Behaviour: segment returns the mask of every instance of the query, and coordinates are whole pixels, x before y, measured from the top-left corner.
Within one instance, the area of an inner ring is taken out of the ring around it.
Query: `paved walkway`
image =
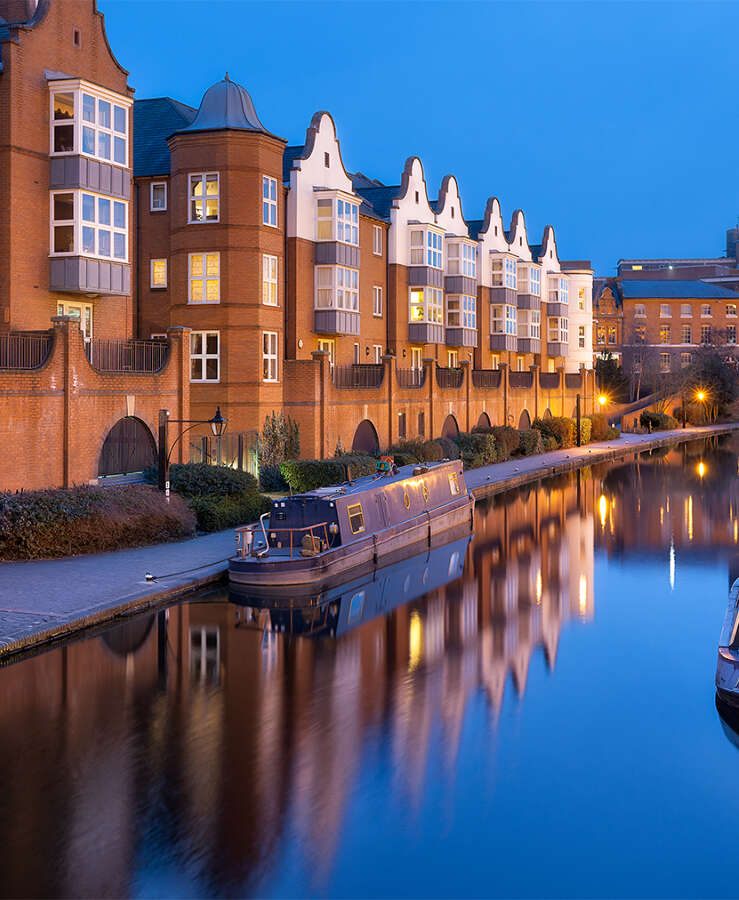
[[[52,560],[0,564],[0,657],[81,628],[162,603],[186,590],[192,590],[219,579],[227,568],[227,561],[235,546],[233,530],[229,530],[180,542],[95,555]],[[556,474],[598,461],[615,458],[630,452],[739,429],[738,424],[663,432],[647,435],[625,434],[618,440],[552,452],[493,465],[466,473],[466,481],[471,490],[479,497],[500,492],[547,475]],[[154,582],[145,580],[147,572],[154,576]]]

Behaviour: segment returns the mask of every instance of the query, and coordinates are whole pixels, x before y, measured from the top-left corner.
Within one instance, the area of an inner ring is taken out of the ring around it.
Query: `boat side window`
[[[449,481],[450,491],[453,496],[459,494],[459,485],[457,476],[457,472],[449,474]]]
[[[352,534],[356,534],[365,531],[365,526],[363,512],[361,503],[355,503],[357,504],[352,504],[347,507],[347,512],[349,519],[349,523]]]

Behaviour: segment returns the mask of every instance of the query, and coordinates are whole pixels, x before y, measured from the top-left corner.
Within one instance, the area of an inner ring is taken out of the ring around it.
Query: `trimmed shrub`
[[[346,480],[346,467],[340,460],[314,460],[298,459],[283,462],[280,467],[283,477],[292,491],[300,493],[320,487],[341,483]]]
[[[260,466],[259,475],[260,490],[268,492],[283,492],[288,490],[288,485],[283,476],[279,465],[267,465]]]
[[[457,443],[452,439],[444,437],[439,437],[436,441],[440,448],[443,455],[442,458],[447,459],[456,459],[460,458],[460,452]]]
[[[559,449],[559,445],[557,439],[553,434],[541,432],[542,436],[542,440],[543,452],[553,451]]]
[[[260,515],[271,508],[271,502],[269,498],[257,493],[248,492],[241,495],[220,497],[206,496],[195,497],[190,501],[190,505],[197,518],[198,529],[205,532],[213,532],[251,523],[257,521]]]
[[[586,417],[581,417],[580,424],[580,441],[582,446],[590,442],[592,430],[592,423],[590,418]]]
[[[678,427],[678,421],[668,414],[650,411],[643,411],[640,415],[640,425],[645,428],[652,431],[673,429]]]
[[[455,442],[458,447],[465,468],[476,468],[496,462],[498,458],[495,438],[492,434],[460,432],[455,438]]]
[[[607,439],[607,435],[609,427],[607,416],[602,413],[595,413],[590,417],[591,423],[591,440],[596,441],[601,441]]]
[[[346,479],[354,479],[368,475],[375,474],[377,467],[377,461],[376,457],[360,453],[349,453],[335,459],[344,464],[346,471]]]
[[[620,430],[615,427],[611,426],[607,429],[605,439],[608,440],[616,439],[620,438],[621,434]]]
[[[517,451],[517,455],[524,456],[528,456],[537,454],[543,452],[543,443],[541,431],[532,428],[519,431],[519,445]]]
[[[492,430],[498,449],[498,460],[503,461],[511,458],[514,452],[519,448],[520,442],[519,432],[515,427],[503,425],[505,426],[493,426]]]
[[[113,550],[186,538],[194,533],[195,517],[185,502],[174,494],[167,503],[163,493],[146,484],[104,488],[88,486],[66,489],[0,494],[0,558],[4,560],[50,558]]]
[[[251,474],[224,466],[216,466],[200,463],[173,464],[169,469],[171,491],[187,498],[203,496],[234,496],[249,492],[253,493],[257,491],[257,481]]]
[[[575,435],[575,424],[572,419],[565,417],[553,417],[543,419],[539,418],[535,419],[532,427],[542,432],[545,449],[567,448],[573,446]],[[556,446],[552,447],[551,442],[546,440],[546,437],[554,438]]]
[[[443,450],[439,442],[435,440],[428,440],[423,443],[421,448],[423,461],[430,462],[434,462],[439,461],[443,458],[444,454]]]

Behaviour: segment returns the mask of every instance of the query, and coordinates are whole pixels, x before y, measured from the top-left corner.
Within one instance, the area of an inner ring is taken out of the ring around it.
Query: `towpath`
[[[235,546],[233,530],[229,530],[180,542],[65,559],[0,564],[0,659],[91,626],[160,605],[184,593],[218,581],[223,577]],[[651,448],[739,429],[738,424],[684,429],[647,435],[623,434],[620,439],[513,460],[470,471],[466,475],[467,484],[477,497],[488,496],[543,477]],[[147,572],[155,578],[147,581]]]

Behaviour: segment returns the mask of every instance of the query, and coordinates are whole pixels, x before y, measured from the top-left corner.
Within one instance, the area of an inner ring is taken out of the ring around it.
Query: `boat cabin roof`
[[[398,467],[394,474],[369,475],[360,477],[351,481],[331,486],[323,487],[297,495],[293,497],[313,497],[323,499],[332,499],[364,493],[372,489],[400,482],[416,475],[449,467],[455,471],[459,470],[459,462],[455,460],[447,460],[440,462],[410,464]]]

